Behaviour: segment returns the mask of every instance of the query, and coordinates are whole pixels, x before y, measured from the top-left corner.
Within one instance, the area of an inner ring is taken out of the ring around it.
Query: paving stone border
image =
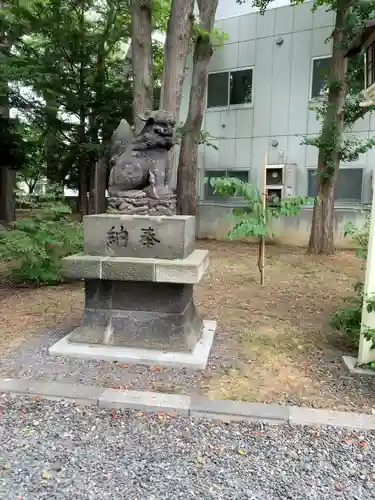
[[[275,404],[249,403],[227,400],[213,400],[200,396],[194,396],[138,391],[127,391],[76,384],[72,384],[25,379],[0,378],[0,393],[8,393],[16,395],[37,396],[47,399],[58,400],[64,400],[82,405],[93,405],[102,408],[111,408],[134,409],[141,411],[175,413],[194,417],[225,420],[225,421],[236,420],[260,421],[265,423],[274,424],[306,425],[310,426],[323,425],[368,430],[375,430],[375,415],[362,414],[351,412],[342,412],[329,410],[308,408]]]

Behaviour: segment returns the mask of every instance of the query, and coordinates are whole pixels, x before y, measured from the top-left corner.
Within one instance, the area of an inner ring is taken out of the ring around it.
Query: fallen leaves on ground
[[[346,298],[353,295],[354,284],[362,278],[361,262],[352,251],[339,251],[332,257],[306,255],[305,249],[271,245],[266,247],[266,284],[260,287],[257,265],[257,246],[237,243],[221,243],[202,241],[199,246],[210,250],[210,264],[207,275],[196,289],[197,304],[203,317],[216,319],[218,323],[217,337],[219,341],[214,353],[218,361],[205,375],[200,388],[210,399],[228,399],[252,402],[272,402],[339,409],[353,408],[352,399],[359,401],[362,408],[372,408],[374,403],[357,391],[352,391],[349,398],[340,381],[342,374],[341,356],[344,337],[329,326],[330,314],[342,306]],[[331,388],[337,379],[337,395]]]

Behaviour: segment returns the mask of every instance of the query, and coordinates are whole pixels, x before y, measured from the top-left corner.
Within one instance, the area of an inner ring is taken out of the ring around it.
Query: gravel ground
[[[149,367],[141,365],[125,365],[121,363],[107,361],[83,360],[71,358],[61,358],[53,357],[48,354],[48,348],[66,335],[67,331],[60,328],[46,333],[25,343],[17,349],[3,353],[0,359],[0,377],[21,377],[69,383],[77,383],[112,388],[122,388],[140,390],[152,390],[171,393],[198,393],[203,372],[183,369],[162,369],[158,367]],[[211,363],[215,363],[215,356],[211,356]]]
[[[173,499],[252,499],[277,500],[291,498],[295,500],[339,498],[365,500],[374,498],[375,486],[375,433],[353,432],[332,428],[319,429],[284,426],[262,426],[245,422],[226,423],[163,415],[149,415],[141,413],[77,407],[71,404],[37,399],[2,396],[1,403],[0,437],[1,441],[0,476],[0,498],[9,500],[70,499],[152,500]]]
[[[139,365],[129,365],[114,362],[81,360],[72,358],[61,358],[53,357],[48,354],[48,348],[67,334],[74,326],[59,328],[33,337],[15,349],[2,352],[0,359],[0,377],[24,378],[99,386],[99,387],[184,394],[206,394],[210,376],[220,373],[224,375],[244,362],[240,353],[232,350],[230,340],[226,334],[219,330],[216,332],[206,371],[155,367]],[[316,377],[321,381],[320,398],[311,400],[298,394],[290,394],[286,392],[282,396],[256,400],[276,403],[337,409],[343,411],[358,411],[362,413],[373,413],[375,377],[349,377],[336,352],[327,351],[326,356],[322,359],[315,360]],[[211,395],[211,399],[230,399],[222,396]],[[334,369],[336,375],[326,375]]]

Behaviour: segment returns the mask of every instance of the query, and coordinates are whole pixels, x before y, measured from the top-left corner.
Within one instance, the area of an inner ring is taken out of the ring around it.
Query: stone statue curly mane
[[[132,129],[126,121],[122,120],[112,137],[111,146],[111,168],[108,191],[110,196],[109,201],[109,211],[131,214],[166,215],[171,215],[175,213],[176,200],[168,185],[169,181],[166,177],[166,173],[168,162],[168,152],[175,143],[174,132],[175,120],[166,112],[160,110],[145,113],[141,118],[145,123],[143,130],[134,137]]]

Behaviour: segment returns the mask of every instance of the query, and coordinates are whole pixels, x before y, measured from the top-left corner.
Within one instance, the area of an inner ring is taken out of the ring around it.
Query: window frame
[[[327,55],[323,56],[315,56],[311,58],[310,77],[309,99],[309,101],[315,102],[320,101],[324,98],[321,96],[314,97],[312,96],[313,86],[314,66],[314,61],[318,60],[327,59],[332,59],[332,55]]]
[[[362,180],[361,187],[360,200],[356,201],[345,199],[334,199],[334,206],[350,206],[350,207],[367,204],[364,200],[365,196],[364,187],[365,189],[365,166],[340,166],[340,171],[347,170],[358,170],[362,171]],[[317,167],[306,167],[307,172],[306,185],[306,192],[308,197],[309,189],[309,171],[317,171]],[[312,204],[308,204],[307,206],[312,207]]]
[[[243,203],[245,198],[233,196],[225,198],[219,195],[215,196],[207,196],[205,183],[203,181],[203,202],[217,202],[221,200],[221,202],[230,202]],[[247,174],[247,182],[250,183],[250,168],[238,168],[232,167],[234,168],[219,169],[221,168],[204,169],[203,173],[204,173],[203,179],[206,178],[209,172],[221,172],[223,173],[222,177],[227,177],[228,172],[243,172]]]
[[[207,77],[207,89],[205,101],[205,110],[206,112],[222,110],[238,109],[247,108],[252,108],[254,105],[254,65],[252,66],[240,67],[233,69],[228,69],[208,72]],[[250,103],[235,104],[233,105],[230,104],[230,74],[241,71],[245,71],[250,69],[252,72],[252,98]],[[225,106],[208,107],[208,80],[210,75],[216,74],[220,74],[223,73],[227,73],[228,75],[227,101],[227,105]]]
[[[371,42],[371,44],[366,48],[365,53],[365,89],[369,88],[375,84],[375,40]],[[371,54],[371,70],[370,68],[371,76],[371,82],[369,82],[369,67],[368,69],[369,61],[369,51]]]

